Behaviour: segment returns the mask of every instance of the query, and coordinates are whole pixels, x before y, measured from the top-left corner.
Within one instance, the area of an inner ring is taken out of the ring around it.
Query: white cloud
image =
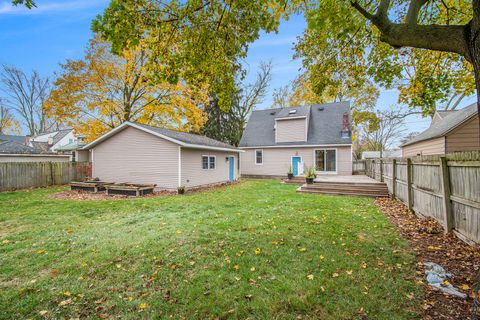
[[[13,6],[10,1],[5,1],[0,4],[0,15],[28,15],[37,14],[56,13],[76,10],[95,7],[104,7],[108,0],[75,0],[73,1],[68,1],[46,2],[36,1],[37,8],[28,9],[21,5]]]
[[[275,37],[265,38],[261,38],[256,41],[249,46],[252,47],[256,47],[275,46],[282,46],[289,45],[293,46],[293,45],[296,41],[296,37],[287,37],[273,36]]]

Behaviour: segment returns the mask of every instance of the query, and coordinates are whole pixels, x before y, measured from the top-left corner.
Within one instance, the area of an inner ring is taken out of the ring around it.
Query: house
[[[362,152],[361,157],[362,160],[368,159],[385,158],[391,158],[402,157],[402,150],[398,149],[399,150],[385,150],[381,152],[379,151],[366,151]]]
[[[67,162],[71,159],[69,155],[61,155],[49,152],[42,152],[30,146],[27,146],[26,144],[13,141],[4,141],[0,141],[0,163],[3,162]]]
[[[121,183],[156,184],[157,189],[175,190],[181,186],[188,188],[210,185],[237,180],[240,174],[238,163],[240,150],[230,145],[202,136],[131,122],[126,122],[84,146],[81,153],[88,152],[92,165],[92,177],[98,178],[103,181]]]
[[[25,136],[16,135],[12,135],[0,134],[0,142],[10,141],[11,142],[15,142],[21,144],[26,144],[27,142],[27,137]]]
[[[480,125],[476,103],[462,109],[447,112],[443,111],[437,111],[434,116],[431,124],[429,128],[402,145],[402,153],[403,157],[422,155],[442,154],[454,152],[469,151],[480,150]]]
[[[246,151],[241,155],[242,176],[253,177],[285,177],[291,167],[294,176],[302,175],[305,167],[314,167],[318,175],[319,174],[352,175],[352,143],[350,121],[350,106],[348,102],[338,102],[340,103],[318,104],[287,108],[260,110],[253,111],[249,119],[240,143],[239,149]]]
[[[75,142],[77,139],[74,134],[72,129],[62,129],[54,131],[42,133],[32,137],[29,140],[28,145],[33,147],[38,150],[45,152],[58,152],[58,149],[68,144]]]

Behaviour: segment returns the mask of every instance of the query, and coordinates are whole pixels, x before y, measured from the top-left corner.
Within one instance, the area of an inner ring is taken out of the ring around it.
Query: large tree
[[[18,68],[6,65],[0,66],[0,89],[5,95],[4,103],[7,107],[15,112],[22,124],[26,129],[29,135],[34,135],[58,128],[58,124],[49,117],[47,113],[45,104],[50,90],[50,84],[49,79],[41,76],[37,71],[33,71],[29,74]]]
[[[230,109],[228,111],[222,110],[218,104],[218,100],[213,93],[211,97],[210,102],[205,109],[207,116],[207,121],[201,131],[204,134],[212,138],[237,146],[243,134],[249,116],[256,106],[262,103],[266,95],[271,78],[272,63],[268,63],[262,62],[257,73],[255,81],[252,83],[238,82],[237,86],[237,90],[231,97]]]
[[[353,0],[349,3],[329,1],[321,1],[318,12],[325,12],[326,5],[335,3],[335,7],[341,14],[338,21],[345,27],[344,31],[351,37],[352,31],[359,27],[371,30],[374,35],[378,35],[378,39],[396,49],[407,47],[432,50],[448,55],[452,54],[452,60],[458,59],[458,56],[469,62],[473,68],[478,102],[480,98],[478,93],[480,89],[480,39],[478,35],[480,31],[480,1],[476,0],[444,1],[425,0],[393,1],[388,0],[372,1],[363,1]],[[329,18],[324,16],[317,21],[331,23],[331,13]],[[389,62],[384,56],[382,63],[396,63],[394,55]],[[448,68],[450,65],[442,66],[440,57],[438,68]],[[438,84],[434,84],[433,88],[443,89]],[[480,111],[480,102],[478,106]]]
[[[372,29],[363,16],[354,9],[348,3],[327,1],[320,1],[318,5],[310,7],[306,14],[310,24],[296,46],[296,56],[302,58],[303,64],[314,92],[321,95],[332,90],[347,92],[352,90],[354,97],[356,88],[368,98],[368,91],[361,89],[370,83],[389,89],[399,89],[399,102],[404,103],[411,108],[408,113],[419,113],[432,116],[436,109],[455,109],[463,97],[473,94],[475,86],[472,67],[458,54],[407,47],[395,48],[381,41],[381,35],[375,25]],[[466,16],[457,12],[452,7],[450,12],[434,6],[425,9],[420,19],[423,22],[447,22],[452,23],[462,21]],[[402,21],[402,10],[406,10],[406,2],[396,2],[391,9],[391,14],[397,21]],[[464,8],[466,4],[460,4],[458,9]],[[336,80],[341,78],[346,86]],[[367,2],[374,8],[375,2]],[[333,13],[328,8],[333,9]]]
[[[105,39],[111,42],[113,51],[118,52],[126,47],[136,46],[141,42],[146,43],[150,51],[149,68],[157,78],[153,80],[175,83],[182,79],[192,85],[208,83],[211,92],[215,92],[220,106],[223,110],[228,110],[231,103],[231,96],[235,93],[237,77],[243,75],[242,60],[247,54],[249,44],[258,39],[261,30],[269,32],[276,30],[281,19],[291,9],[291,4],[286,1],[261,0],[257,1],[245,0],[228,1],[216,0],[209,1],[199,0],[172,0],[168,1],[154,0],[116,0],[111,2],[106,11],[93,22],[94,31],[101,33]]]
[[[55,81],[53,89],[47,104],[47,108],[50,113],[76,129],[77,133],[86,134],[88,141],[94,138],[126,121],[135,121],[147,124],[159,125],[186,131],[193,131],[198,132],[205,120],[200,106],[206,102],[205,90],[193,90],[183,82],[172,84],[164,82],[151,82],[150,73],[147,67],[148,51],[142,46],[124,50],[119,56],[111,53],[109,44],[103,41],[98,37],[94,37],[89,43],[84,59],[74,61],[70,60],[61,65],[62,70]]]
[[[0,98],[0,134],[13,133],[17,133],[20,131],[20,127],[18,122],[14,116],[12,111],[5,103],[4,105],[3,99]]]

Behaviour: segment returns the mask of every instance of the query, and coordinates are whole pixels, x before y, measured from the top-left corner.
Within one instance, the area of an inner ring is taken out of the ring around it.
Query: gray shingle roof
[[[53,145],[54,145],[63,138],[67,135],[73,130],[71,129],[62,129],[57,132],[53,138]]]
[[[240,143],[240,147],[280,146],[297,145],[317,145],[340,144],[352,144],[351,136],[347,138],[342,138],[341,133],[343,122],[343,115],[346,111],[350,115],[350,106],[349,102],[337,102],[339,103],[321,104],[317,104],[299,107],[259,110],[253,111],[249,119]],[[307,142],[275,143],[275,119],[286,117],[305,116],[309,117],[309,125]],[[294,115],[289,115],[288,112],[294,108],[298,112]]]
[[[12,141],[3,141],[5,142],[0,142],[0,153],[3,154],[39,154],[40,152],[29,146]]]
[[[26,136],[10,135],[0,134],[0,142],[5,141],[11,141],[16,142],[21,144],[25,144],[26,140]]]
[[[431,139],[438,138],[445,135],[451,131],[472,118],[478,114],[477,109],[477,104],[475,103],[462,109],[455,111],[456,112],[451,112],[444,116],[444,118],[427,129],[401,146],[405,146],[413,144],[422,141]]]
[[[230,145],[219,141],[214,139],[209,138],[205,136],[183,132],[167,129],[138,123],[134,123],[137,125],[147,129],[158,133],[173,139],[189,144],[204,146],[224,148],[232,149],[236,149],[236,147]]]

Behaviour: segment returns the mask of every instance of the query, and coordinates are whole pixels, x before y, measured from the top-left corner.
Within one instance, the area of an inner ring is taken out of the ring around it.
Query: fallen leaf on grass
[[[334,278],[339,276],[339,274],[338,273],[334,273],[333,272],[332,277],[334,277]]]
[[[307,274],[307,278],[310,280],[313,280],[314,279],[314,275],[313,274],[309,274],[308,276]]]

